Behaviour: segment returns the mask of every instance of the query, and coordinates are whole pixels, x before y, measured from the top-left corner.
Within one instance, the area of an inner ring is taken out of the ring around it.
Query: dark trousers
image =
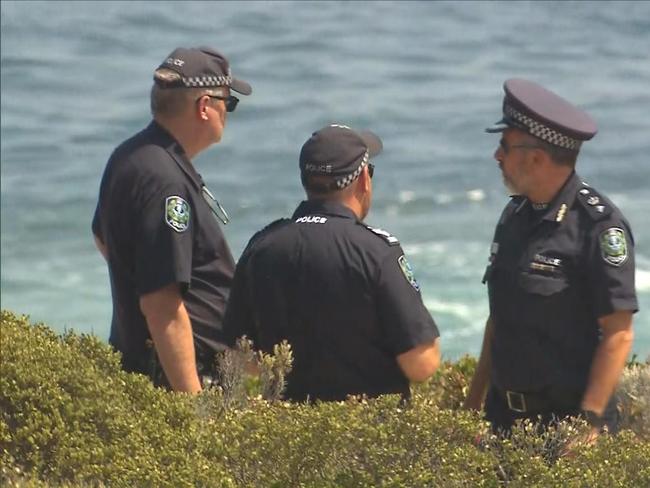
[[[492,423],[492,429],[495,434],[509,434],[516,419],[529,419],[540,422],[540,424],[548,426],[567,417],[576,417],[580,415],[580,407],[579,403],[571,406],[565,406],[561,408],[550,408],[544,411],[518,412],[510,409],[506,400],[503,395],[496,388],[491,387],[488,392],[485,404],[485,418]],[[610,433],[615,433],[619,431],[620,415],[617,408],[617,400],[616,395],[613,395],[608,404],[603,415],[604,420]]]

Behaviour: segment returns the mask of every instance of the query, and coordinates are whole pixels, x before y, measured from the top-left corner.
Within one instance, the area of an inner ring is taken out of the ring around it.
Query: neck
[[[564,166],[553,165],[552,169],[545,170],[542,177],[537,180],[534,188],[527,192],[526,196],[532,203],[537,204],[548,203],[554,198],[564,185],[573,172],[572,168]]]
[[[330,194],[329,196],[321,195],[308,195],[308,200],[311,201],[317,201],[317,200],[337,203],[344,206],[352,211],[359,220],[361,220],[366,217],[363,212],[363,208],[360,202],[352,195],[345,196],[343,195],[334,195]]]
[[[179,117],[175,118],[167,118],[155,115],[154,120],[173,136],[183,149],[187,156],[190,160],[203,150],[209,146],[202,143],[196,136],[197,131],[191,122]]]

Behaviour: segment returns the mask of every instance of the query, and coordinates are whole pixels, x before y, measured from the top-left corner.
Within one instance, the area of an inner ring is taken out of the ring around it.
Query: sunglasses
[[[540,149],[540,146],[529,144],[518,144],[508,145],[508,143],[502,138],[499,142],[501,148],[506,156],[510,151],[512,149],[520,148],[527,149]]]
[[[220,100],[225,102],[225,107],[227,112],[232,112],[236,110],[239,100],[236,96],[230,95],[226,97],[215,95],[205,94],[204,96],[214,99]],[[201,97],[196,99],[197,103]]]
[[[371,179],[372,179],[374,174],[374,170],[375,166],[371,163],[369,163],[367,164],[368,168],[368,173]]]

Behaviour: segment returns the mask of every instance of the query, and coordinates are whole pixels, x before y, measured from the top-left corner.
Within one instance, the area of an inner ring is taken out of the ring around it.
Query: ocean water
[[[149,122],[148,97],[154,68],[177,46],[211,45],[228,54],[235,74],[249,81],[255,89],[229,118],[223,142],[197,157],[196,167],[232,217],[225,234],[237,259],[251,235],[271,220],[290,214],[302,196],[297,168],[298,151],[311,132],[333,121],[374,130],[383,138],[385,151],[376,161],[374,204],[367,221],[399,237],[422,287],[424,301],[441,329],[445,357],[478,353],[488,307],[482,279],[495,223],[508,198],[492,155],[499,138],[482,130],[500,117],[503,80],[512,77],[532,78],[587,109],[599,123],[600,133],[584,147],[577,167],[584,180],[612,198],[630,220],[636,238],[638,294],[641,310],[635,317],[635,351],[642,359],[650,354],[650,77],[650,3],[644,2],[153,2],[1,2],[1,306],[63,329],[91,332],[107,340],[111,313],[111,299],[106,266],[94,247],[90,227],[102,170],[113,147]]]

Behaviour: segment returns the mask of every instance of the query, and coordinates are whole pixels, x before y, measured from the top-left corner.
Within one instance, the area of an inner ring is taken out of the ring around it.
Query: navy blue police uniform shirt
[[[621,310],[638,311],[634,282],[634,243],[629,224],[618,209],[605,197],[581,181],[574,172],[546,209],[536,211],[528,200],[522,197],[514,197],[505,209],[497,226],[484,281],[488,283],[490,309],[494,334],[492,345],[492,384],[502,391],[537,392],[549,386],[579,393],[585,390],[594,353],[600,339],[599,318]]]
[[[294,401],[315,400],[343,400],[350,394],[365,394],[371,397],[389,393],[409,394],[409,383],[396,362],[396,356],[416,346],[433,341],[440,333],[423,303],[418,285],[398,240],[387,232],[365,226],[348,207],[333,202],[305,201],[300,204],[292,218],[277,221],[253,236],[238,263],[225,321],[224,332],[231,347],[242,334],[252,340],[255,348],[270,352],[274,345],[286,339],[294,351],[294,366],[287,379],[286,398]]]
[[[148,127],[120,145],[109,158],[101,183],[99,200],[92,225],[93,232],[107,245],[109,270],[113,299],[113,317],[109,342],[121,353],[125,370],[146,373],[148,354],[145,341],[150,337],[145,319],[139,307],[140,296],[178,282],[190,318],[198,361],[211,361],[215,351],[224,350],[222,334],[223,317],[235,266],[232,255],[214,215],[203,194],[203,181],[176,140],[154,120]]]

